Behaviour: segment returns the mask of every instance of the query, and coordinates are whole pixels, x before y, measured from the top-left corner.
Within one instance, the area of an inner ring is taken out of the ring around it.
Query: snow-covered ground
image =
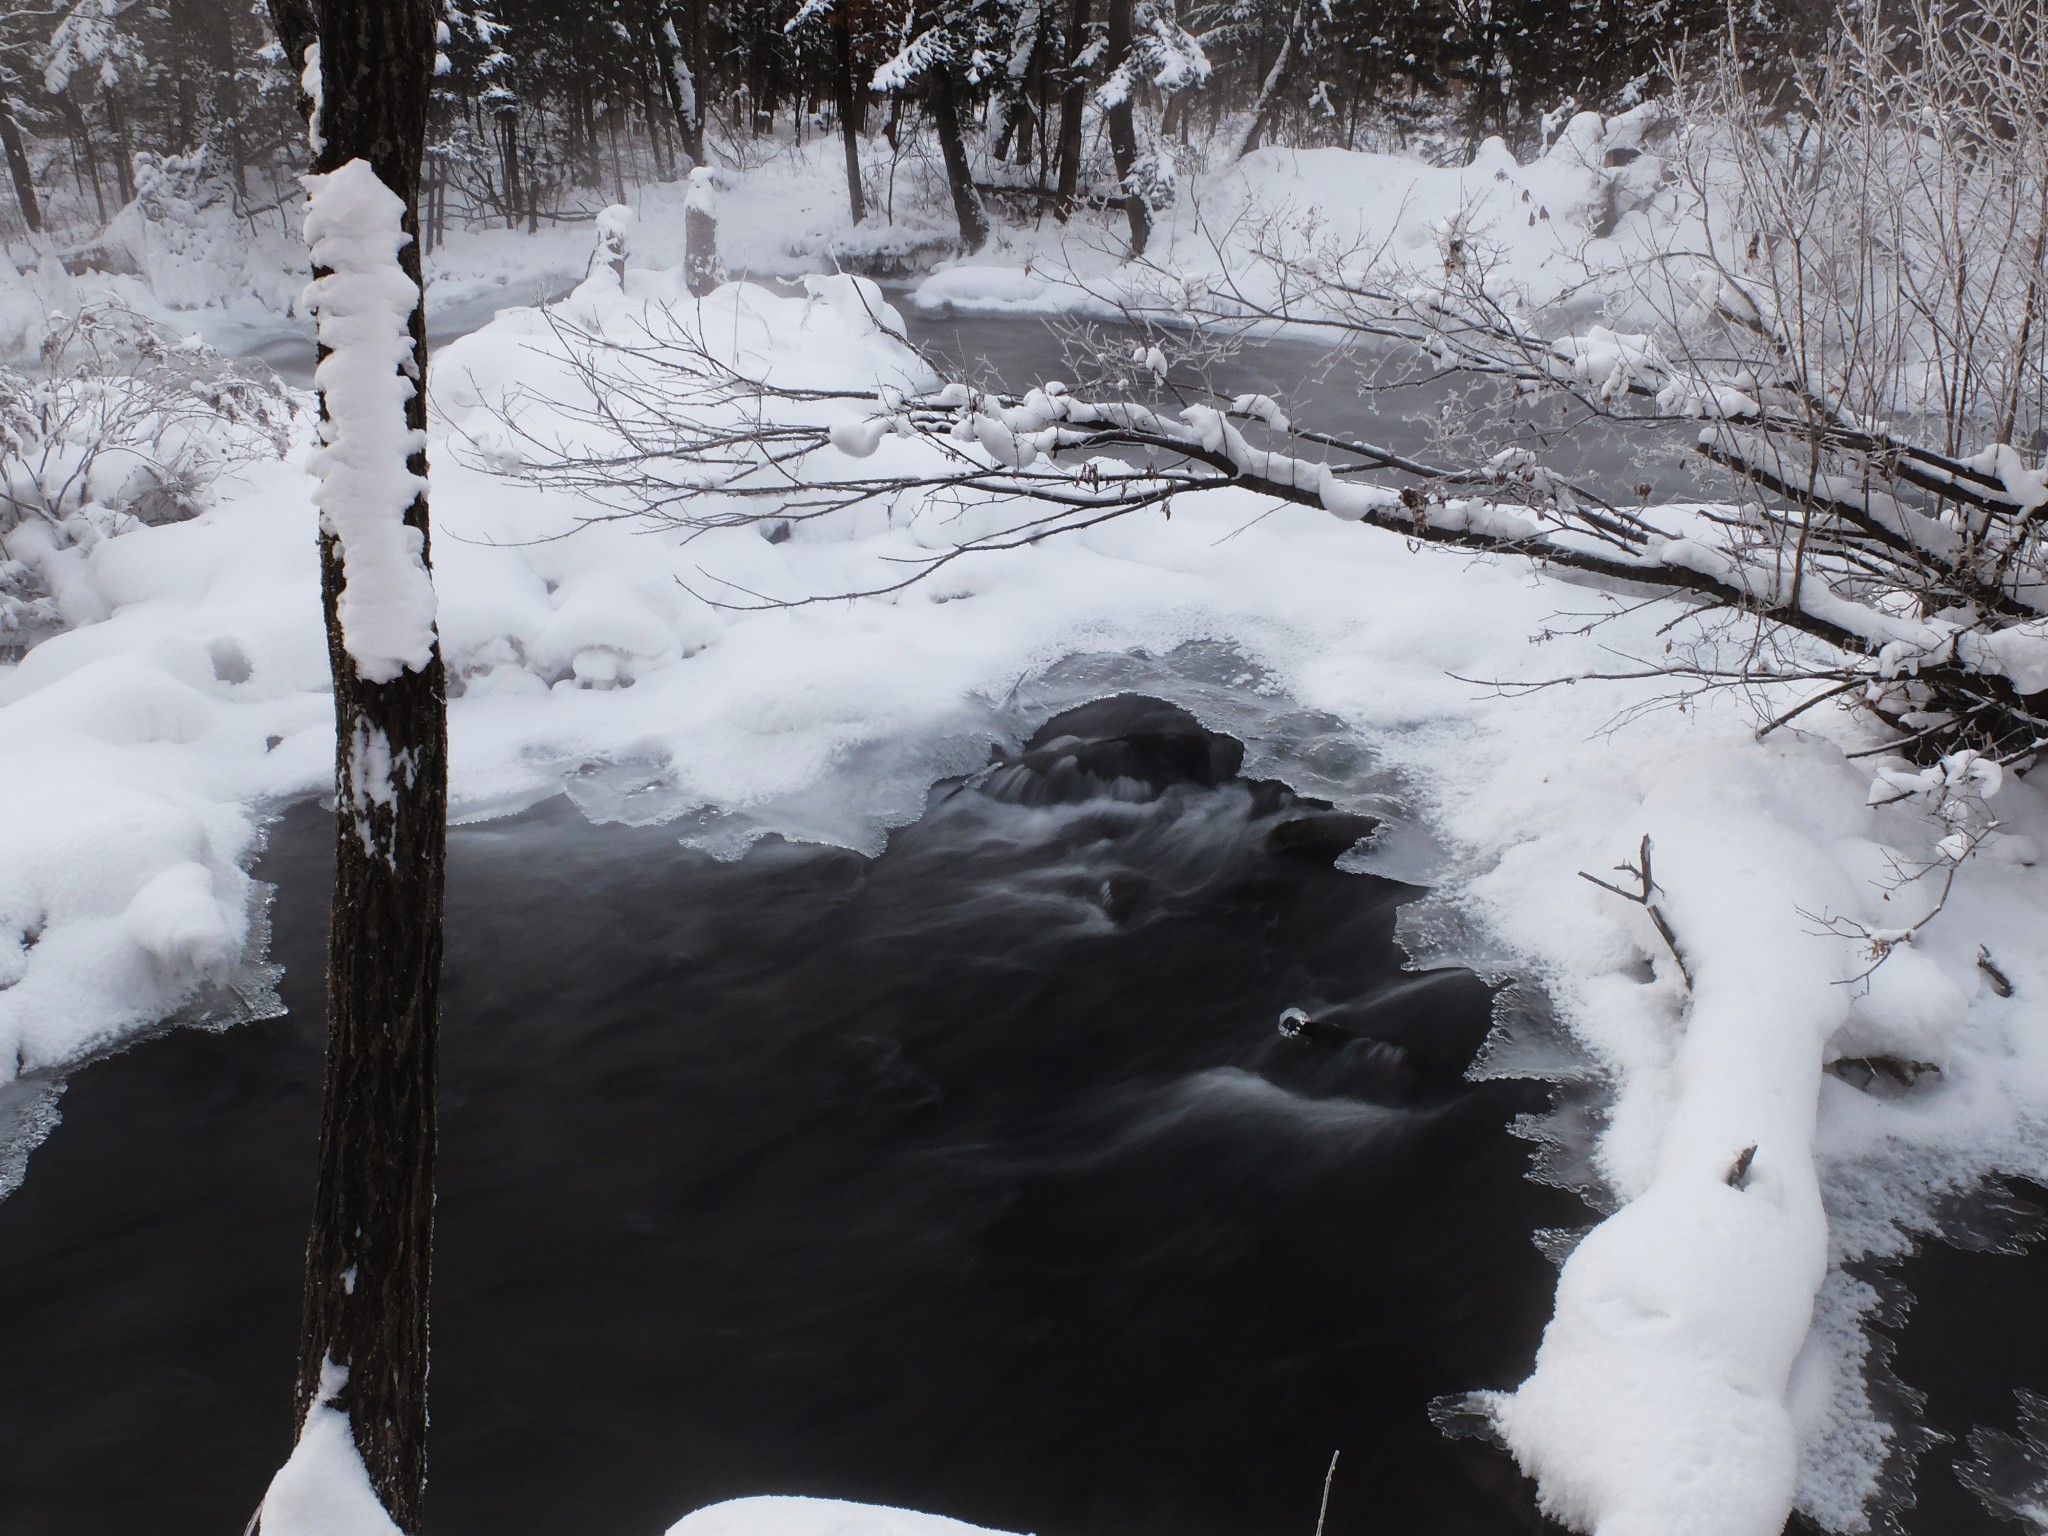
[[[974,555],[895,595],[748,612],[709,604],[705,591],[799,599],[888,586],[912,557],[963,536],[951,508],[835,514],[775,540],[748,526],[683,537],[623,521],[579,525],[590,504],[503,477],[519,454],[497,413],[511,407],[537,435],[591,430],[545,404],[578,396],[559,336],[539,311],[515,309],[434,357],[430,450],[441,643],[450,668],[455,813],[488,817],[573,786],[601,814],[673,822],[683,838],[729,853],[765,831],[868,848],[919,810],[931,779],[980,765],[1016,688],[1069,654],[1224,641],[1288,696],[1368,741],[1440,848],[1424,877],[1457,923],[1417,922],[1420,956],[1508,963],[1547,990],[1559,1017],[1612,1083],[1596,1164],[1619,1209],[1569,1257],[1535,1376],[1490,1409],[1557,1514],[1606,1536],[1774,1536],[1794,1502],[1831,1531],[1861,1531],[1891,1439],[1863,1379],[1873,1294],[1844,1263],[1903,1251],[1943,1196],[1994,1170],[2048,1178],[2047,887],[2036,865],[2048,811],[2030,784],[1972,769],[1874,784],[1861,717],[1818,709],[1759,741],[1756,710],[1794,702],[1792,684],[1702,695],[1660,710],[1668,679],[1583,685],[1506,698],[1482,683],[1598,671],[1661,654],[1671,605],[1630,603],[1517,562],[1428,552],[1319,512],[1218,492],[1023,550]],[[248,868],[267,807],[326,789],[334,757],[304,440],[288,461],[245,468],[198,518],[103,539],[73,563],[86,621],[0,671],[0,1081],[58,1071],[240,976],[258,929]],[[1610,202],[1594,122],[1550,159],[1520,168],[1494,146],[1459,172],[1378,157],[1268,151],[1202,190],[1210,205],[1255,191],[1301,210],[1323,197],[1353,223],[1428,250],[1444,218],[1483,202],[1497,224],[1559,231],[1521,245],[1528,281],[1557,283]],[[625,284],[600,268],[557,312],[588,331],[629,339],[672,304],[710,349],[758,375],[811,387],[917,386],[925,366],[886,333],[897,322],[872,286],[829,276],[793,297],[735,283],[690,306],[665,222],[642,220]],[[990,307],[1094,302],[1042,282],[1050,266],[1094,289],[1155,281],[1073,241],[1002,249],[926,280],[915,302]],[[1941,866],[1938,841],[1989,806],[1999,826],[1962,868],[1946,912],[1869,974],[1869,946],[1833,928],[1904,929],[1932,903],[1931,880],[1898,887],[1898,870]],[[1644,909],[1579,878],[1633,858],[1645,835],[1690,986]],[[750,1525],[721,1506],[678,1531],[867,1532],[825,1506]],[[1882,1057],[1937,1067],[1910,1088],[1854,1087],[1825,1064]],[[1256,737],[1257,712],[1207,695],[1208,724]],[[1192,221],[1154,251],[1202,278]],[[801,409],[853,429],[867,411],[840,401]],[[1483,935],[1482,951],[1429,949],[1432,931]],[[770,228],[729,217],[735,243]],[[890,438],[880,459],[930,450]]]

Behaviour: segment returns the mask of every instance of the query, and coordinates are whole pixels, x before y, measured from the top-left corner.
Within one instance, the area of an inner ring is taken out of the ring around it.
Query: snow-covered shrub
[[[105,304],[51,320],[36,368],[0,368],[0,633],[42,630],[89,616],[82,610],[65,611],[63,571],[101,541],[135,527],[187,518],[199,511],[213,482],[236,463],[284,453],[296,408],[290,393],[274,378],[246,374],[197,343],[173,341],[135,312]]]
[[[269,312],[292,314],[304,282],[304,250],[288,198],[260,211],[247,211],[224,162],[202,150],[189,155],[167,156],[139,153],[134,160],[135,196],[90,240],[63,252],[63,262],[73,273],[95,272],[139,278],[155,303],[174,311],[230,307],[248,299]]]

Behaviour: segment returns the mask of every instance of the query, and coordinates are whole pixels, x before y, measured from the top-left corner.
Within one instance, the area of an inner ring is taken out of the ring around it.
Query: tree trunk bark
[[[701,104],[695,74],[687,60],[689,51],[684,37],[678,33],[671,18],[663,14],[652,30],[664,92],[676,121],[679,140],[694,166],[704,164]]]
[[[1083,143],[1086,79],[1080,60],[1086,48],[1090,6],[1088,0],[1072,0],[1070,16],[1069,58],[1060,99],[1056,215],[1062,222],[1071,215],[1076,205]]]
[[[133,152],[126,118],[121,109],[119,93],[109,88],[103,96],[110,126],[114,133],[116,142],[115,161],[120,203],[124,207],[135,200],[136,192],[133,176]],[[302,109],[309,110],[310,103],[302,99]]]
[[[210,136],[223,146],[232,176],[237,200],[247,198],[246,156],[242,123],[243,104],[237,70],[238,61],[234,33],[227,24],[208,28],[205,34],[210,77]]]
[[[295,80],[305,65],[305,49],[318,40],[318,20],[314,12],[312,0],[267,0],[267,8],[275,34],[285,56],[286,65]],[[301,115],[310,111],[310,101],[301,94]]]
[[[525,202],[521,174],[518,138],[518,115],[516,109],[506,107],[496,114],[500,142],[501,158],[506,188],[507,228],[516,228]]]
[[[1130,231],[1130,255],[1133,260],[1143,255],[1151,232],[1150,209],[1140,191],[1130,185],[1129,178],[1138,158],[1132,99],[1135,82],[1127,84],[1121,99],[1107,109],[1106,117],[1115,169],[1125,194],[1124,200]],[[1108,0],[1108,69],[1112,75],[1130,61],[1133,43],[1132,0]]]
[[[307,1255],[296,1399],[302,1424],[330,1359],[349,1373],[333,1404],[346,1413],[372,1486],[394,1523],[411,1536],[422,1531],[427,1417],[428,1307],[436,1136],[435,1100],[447,790],[445,673],[437,644],[426,667],[378,684],[363,678],[344,643],[337,601],[346,582],[338,541],[323,529],[320,560],[337,729],[337,857],[328,958],[328,1038],[316,1201]],[[403,202],[403,228],[413,237],[398,260],[417,284],[421,260],[417,209],[438,7],[434,0],[319,0],[324,145],[313,168],[324,173],[360,157]],[[427,356],[423,305],[416,301],[411,316],[413,394],[406,407],[408,426],[425,429]],[[411,773],[358,783],[376,735]],[[404,516],[427,539],[428,509],[422,494]],[[409,467],[425,475],[424,452]]]
[[[928,99],[964,247],[970,255],[987,243],[991,231],[987,215],[975,188],[960,126],[955,85],[950,69],[944,63],[930,69]]]
[[[1278,54],[1265,78],[1244,131],[1228,158],[1232,163],[1257,149],[1268,116],[1287,77],[1302,19],[1301,9],[1298,5],[1291,14],[1287,31]]]
[[[842,140],[852,223],[858,226],[863,220],[866,212],[861,179],[859,151],[860,97],[855,81],[853,65],[853,35],[851,18],[838,13],[831,18],[834,50],[834,87]]]
[[[5,156],[26,226],[31,235],[42,233],[43,222],[30,165],[11,100],[0,90],[0,148],[4,148]]]
[[[98,219],[103,227],[108,218],[101,175],[89,125],[79,105],[66,91],[56,94],[50,99],[72,137],[78,155],[82,160],[94,194]]]

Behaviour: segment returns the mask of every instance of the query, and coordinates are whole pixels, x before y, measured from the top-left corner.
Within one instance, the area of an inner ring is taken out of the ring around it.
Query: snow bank
[[[349,1415],[333,1406],[333,1400],[346,1384],[347,1370],[325,1361],[317,1399],[310,1408],[291,1456],[274,1476],[259,1512],[261,1536],[401,1536],[375,1493],[354,1441]]]
[[[319,341],[329,350],[314,376],[322,397],[321,447],[310,459],[323,530],[336,538],[346,575],[338,606],[343,643],[364,678],[380,684],[429,665],[435,644],[435,596],[424,558],[424,534],[403,519],[428,486],[407,462],[425,449],[425,432],[408,427],[405,410],[420,388],[409,327],[420,290],[398,263],[398,254],[412,239],[402,228],[403,201],[380,181],[367,161],[356,159],[325,175],[308,175],[307,238],[315,268],[323,271],[306,291],[306,307],[317,316]]]
[[[260,896],[244,872],[260,845],[263,804],[318,789],[331,756],[331,707],[324,698],[326,664],[303,465],[254,465],[230,493],[245,515],[205,514],[195,520],[136,530],[75,553],[82,626],[38,645],[16,666],[0,666],[0,1081],[61,1066],[120,1040],[213,990],[248,987],[249,941],[261,918]]]
[[[695,1511],[669,1528],[666,1536],[993,1536],[983,1528],[936,1515],[828,1499],[772,1496],[733,1499]]]
[[[1215,304],[1239,282],[1253,300],[1276,296],[1251,256],[1254,246],[1317,259],[1350,247],[1433,269],[1447,233],[1489,260],[1502,289],[1540,304],[1571,288],[1576,263],[1599,264],[1640,243],[1677,205],[1660,183],[1663,120],[1648,106],[1612,119],[1580,113],[1539,157],[1519,165],[1498,139],[1485,141],[1466,166],[1436,167],[1403,155],[1269,148],[1193,176],[1175,206],[1159,213],[1147,261],[1127,265],[1121,209],[1095,209],[1001,226],[981,253],[963,261],[943,180],[923,161],[905,160],[869,190],[870,218],[851,225],[840,143],[832,135],[779,148],[727,177],[734,190],[719,199],[718,252],[726,271],[762,280],[841,271],[921,281],[912,301],[921,308],[962,313],[1110,313],[1123,306]],[[91,298],[114,298],[156,319],[196,329],[225,351],[255,350],[305,335],[298,303],[305,265],[294,213],[252,223],[235,216],[216,166],[193,156],[146,165],[141,194],[90,246],[66,255],[81,274],[16,272],[0,259],[0,358],[32,351],[47,311]],[[588,270],[589,227],[565,221],[533,231],[483,226],[449,231],[424,262],[429,317],[475,315],[564,293]],[[644,185],[632,195],[638,250],[666,264],[682,260],[687,183]]]
[[[1614,655],[1660,656],[1670,611],[1559,583],[1519,562],[1443,558],[1318,512],[1221,492],[1029,549],[973,556],[891,596],[747,612],[749,602],[875,589],[1007,513],[971,504],[871,503],[793,525],[715,527],[692,538],[592,516],[604,506],[499,475],[563,437],[602,447],[601,429],[556,408],[584,388],[545,316],[515,310],[438,355],[434,375],[439,627],[451,675],[451,787],[458,815],[489,815],[565,789],[595,817],[669,823],[690,843],[730,856],[767,831],[866,848],[921,810],[932,778],[972,769],[1036,722],[1033,680],[1075,653],[1217,649],[1239,660],[1187,696],[1213,726],[1244,732],[1256,763],[1279,752],[1277,698],[1336,722],[1441,838],[1432,907],[1409,918],[1418,958],[1512,967],[1547,989],[1575,1045],[1614,1086],[1593,1163],[1617,1214],[1582,1243],[1562,1274],[1557,1314],[1529,1383],[1495,1400],[1502,1427],[1560,1514],[1611,1535],[1772,1531],[1795,1501],[1829,1530],[1859,1530],[1893,1438],[1872,1407],[1862,1330],[1876,1303],[1843,1264],[1903,1252],[1946,1196],[1992,1168],[2048,1177],[2048,958],[2037,943],[2048,900],[2036,859],[2048,813],[2025,782],[1998,789],[1996,833],[1962,866],[1949,907],[1857,988],[1836,985],[1870,963],[1866,939],[1924,911],[1926,882],[1896,887],[1896,869],[1938,868],[1951,826],[1924,795],[1872,805],[1867,726],[1817,709],[1759,744],[1746,703],[1718,692],[1658,714],[1656,682],[1551,690],[1520,701],[1453,680],[1614,671]],[[253,805],[325,787],[333,751],[307,489],[283,467],[255,469],[198,520],[110,540],[84,571],[106,617],[38,645],[0,684],[0,845],[0,877],[21,980],[0,993],[0,1072],[58,1065],[154,1016],[247,939],[240,869],[255,846]],[[886,468],[939,448],[859,429],[894,391],[929,382],[873,284],[823,277],[795,297],[735,283],[693,302],[674,271],[600,271],[555,316],[626,343],[679,328],[752,375],[872,394],[788,405]],[[1645,832],[1691,989],[1643,909],[1578,878],[1634,855]],[[1861,1090],[1825,1064],[1889,1053],[1936,1068],[1896,1095]],[[1976,963],[1982,945],[2012,983],[2002,997]],[[1507,1025],[1490,1059],[1506,1070],[1517,1048]],[[1351,772],[1318,792],[1357,793]]]
[[[1055,315],[1072,306],[1075,295],[1023,268],[988,266],[951,266],[924,279],[913,292],[913,303],[921,310],[942,313]]]
[[[1240,313],[1248,306],[1313,304],[1296,280],[1284,289],[1273,256],[1332,277],[1402,270],[1440,280],[1448,261],[1486,268],[1488,288],[1515,307],[1535,309],[1578,294],[1589,272],[1618,266],[1622,256],[1667,232],[1681,205],[1660,180],[1663,161],[1645,150],[1669,126],[1652,106],[1611,119],[1580,113],[1541,155],[1519,164],[1499,138],[1484,141],[1464,166],[1431,166],[1408,156],[1329,149],[1266,148],[1203,174],[1175,205],[1159,215],[1143,261],[1126,263],[1120,211],[1076,217],[1067,227],[1005,233],[976,257],[946,265],[919,284],[912,298],[918,308],[957,313]]]

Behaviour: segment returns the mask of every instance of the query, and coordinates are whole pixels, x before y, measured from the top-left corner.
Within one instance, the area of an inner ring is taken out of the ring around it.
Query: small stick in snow
[[[2009,998],[2014,994],[2014,988],[2012,982],[1993,960],[1987,947],[1980,945],[1976,965],[1985,974],[1995,994],[2001,998]]]
[[[1616,871],[1637,877],[1640,883],[1640,892],[1631,891],[1583,871],[1578,872],[1581,878],[1644,908],[1675,961],[1688,992],[1692,990],[1693,980],[1673,931],[1667,919],[1653,899],[1657,886],[1652,874],[1650,837],[1645,833],[1640,843],[1638,864],[1625,863],[1615,866]]]
[[[1744,1189],[1757,1149],[1757,1144],[1750,1144],[1740,1152],[1726,1177],[1726,1183],[1732,1188],[1739,1190]]]

